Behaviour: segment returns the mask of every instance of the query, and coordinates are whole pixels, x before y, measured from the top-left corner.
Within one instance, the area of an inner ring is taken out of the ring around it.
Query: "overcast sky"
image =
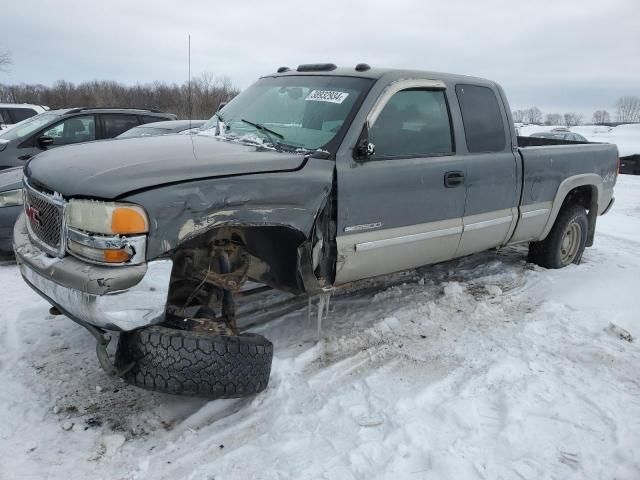
[[[187,77],[187,34],[192,34],[192,75],[205,71],[230,77],[235,86],[246,87],[259,75],[273,71],[279,66],[315,62],[333,62],[345,67],[364,61],[374,66],[403,67],[474,75],[494,79],[504,86],[514,110],[536,105],[545,112],[579,111],[589,117],[595,108],[612,110],[615,99],[624,94],[640,95],[640,0],[406,0],[338,1],[252,0],[129,1],[111,0],[105,2],[6,0],[0,8],[0,51],[9,50],[14,61],[10,74],[0,74],[0,83],[52,83],[59,78],[75,82],[96,79],[110,79],[129,84],[159,80],[182,83]]]

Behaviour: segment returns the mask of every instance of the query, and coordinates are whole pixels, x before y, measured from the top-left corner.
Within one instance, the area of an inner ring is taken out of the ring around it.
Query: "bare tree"
[[[634,96],[626,96],[618,98],[615,105],[617,121],[622,122],[636,122],[640,121],[640,97]]]
[[[52,108],[75,107],[81,106],[92,107],[110,106],[119,107],[153,108],[167,112],[175,113],[179,118],[189,118],[190,111],[193,119],[208,119],[215,113],[220,103],[230,101],[238,92],[228,77],[216,77],[212,74],[206,73],[200,77],[191,79],[191,105],[189,105],[189,91],[187,82],[181,85],[158,82],[150,84],[128,86],[112,81],[93,81],[76,84],[62,80],[56,81],[52,87],[41,85],[0,85],[0,102],[47,105]]]
[[[544,120],[545,125],[559,125],[563,122],[563,118],[561,114],[557,113],[553,113],[545,115],[545,122]]]
[[[595,124],[602,124],[611,122],[611,120],[609,112],[605,110],[599,110],[595,111],[592,118],[592,122]]]
[[[542,123],[543,115],[540,109],[539,108],[534,106],[534,107],[529,108],[526,112],[526,116],[527,120],[529,123],[540,124]]]
[[[514,122],[521,123],[525,122],[525,115],[527,113],[523,110],[516,110],[512,112],[512,117]]]
[[[0,52],[0,72],[8,72],[9,68],[12,63],[12,60],[9,52],[3,51],[5,52]]]
[[[574,112],[564,113],[564,122],[567,127],[576,126],[581,124],[582,122],[583,116],[582,114],[578,114]]]

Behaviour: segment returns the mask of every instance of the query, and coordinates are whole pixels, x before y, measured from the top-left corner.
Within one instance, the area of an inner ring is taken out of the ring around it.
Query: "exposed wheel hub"
[[[562,264],[567,265],[575,261],[580,246],[582,233],[580,226],[576,223],[570,223],[564,233],[562,238],[560,255]]]

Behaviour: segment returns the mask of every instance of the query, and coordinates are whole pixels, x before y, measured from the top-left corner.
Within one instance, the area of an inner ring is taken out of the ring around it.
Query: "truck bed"
[[[562,182],[569,177],[584,175],[597,175],[597,180],[601,185],[599,211],[607,207],[601,204],[610,200],[617,173],[619,157],[617,148],[614,144],[568,141],[530,137],[518,137],[518,149],[522,163],[522,194],[521,206],[553,202]]]

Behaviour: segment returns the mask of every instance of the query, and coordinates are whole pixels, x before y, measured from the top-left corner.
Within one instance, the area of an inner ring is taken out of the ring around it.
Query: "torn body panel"
[[[225,241],[241,243],[252,258],[249,277],[270,285],[294,292],[305,291],[298,267],[299,248],[307,241],[312,241],[314,224],[319,213],[328,202],[333,190],[334,161],[309,157],[301,170],[286,172],[262,173],[189,182],[162,187],[132,195],[125,200],[144,206],[149,216],[151,225],[147,247],[147,260],[170,255],[183,248],[208,248],[214,241],[221,241],[220,232],[225,232]],[[269,262],[252,261],[269,258]]]

